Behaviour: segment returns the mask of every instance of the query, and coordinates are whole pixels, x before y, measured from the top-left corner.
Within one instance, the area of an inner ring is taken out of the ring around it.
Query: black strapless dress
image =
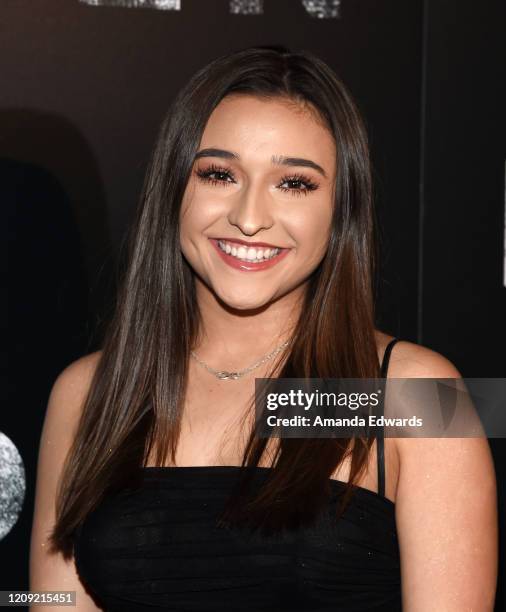
[[[376,611],[393,612],[401,610],[400,558],[395,519],[395,504],[384,496],[384,442],[382,436],[378,441],[378,467],[379,493],[359,487],[342,517],[336,520],[338,496],[345,486],[342,481],[332,480],[332,495],[327,506],[312,526],[268,536],[242,529],[218,527],[215,522],[240,474],[239,466],[225,466],[140,468],[141,487],[127,488],[105,499],[87,518],[75,534],[74,543],[75,564],[82,581],[102,608],[108,612],[144,612],[150,610],[165,610],[169,612],[238,611],[253,612],[268,611],[341,612]],[[270,468],[255,468],[254,483],[260,485],[269,474]],[[381,367],[385,376],[393,340],[387,350]]]

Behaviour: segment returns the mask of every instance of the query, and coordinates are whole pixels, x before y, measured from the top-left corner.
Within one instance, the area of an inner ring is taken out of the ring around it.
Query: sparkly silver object
[[[129,8],[152,8],[162,10],[174,10],[178,11],[181,10],[181,0],[79,0],[80,2],[94,6],[107,6]]]
[[[15,445],[7,436],[0,432],[0,540],[2,540],[11,530],[16,523],[21,512],[25,495],[25,471],[21,457]]]
[[[246,374],[255,369],[278,354],[282,350],[290,343],[290,338],[270,353],[250,366],[240,371],[233,371],[217,370],[212,368],[197,356],[194,351],[190,351],[191,356],[203,367],[217,378],[221,380],[236,380],[242,377]]]
[[[302,3],[308,13],[313,17],[322,19],[337,18],[339,17],[339,12],[340,0],[302,0]]]
[[[230,0],[230,5],[229,12],[233,14],[254,15],[263,14],[263,0]]]
[[[150,8],[162,10],[168,10],[181,11],[181,0],[79,0],[79,2],[92,6],[103,6],[129,8]],[[338,18],[341,0],[302,0],[302,4],[308,14],[312,17],[323,19],[334,18]],[[230,14],[255,15],[259,15],[264,13],[264,0],[230,0],[229,7]]]

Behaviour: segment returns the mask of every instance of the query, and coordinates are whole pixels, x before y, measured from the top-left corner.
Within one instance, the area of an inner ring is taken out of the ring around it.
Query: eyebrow
[[[319,165],[311,160],[296,157],[274,156],[272,158],[272,163],[280,165],[293,166],[306,167],[311,168],[319,172],[322,176],[326,177],[326,174],[323,168]]]
[[[228,159],[240,159],[239,155],[229,151],[215,148],[207,148],[200,151],[195,155],[195,159],[206,157],[216,157]]]
[[[319,165],[311,160],[297,157],[276,156],[272,156],[271,160],[273,164],[280,165],[306,167],[311,168],[319,172],[322,176],[326,177],[326,174],[323,168]],[[206,157],[216,157],[226,159],[240,159],[239,155],[230,151],[216,148],[208,148],[200,150],[195,156],[195,159]]]

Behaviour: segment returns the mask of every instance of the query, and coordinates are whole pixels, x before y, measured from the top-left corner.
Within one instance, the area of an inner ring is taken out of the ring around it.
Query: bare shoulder
[[[453,363],[440,353],[422,345],[400,339],[391,350],[388,372],[388,378],[462,378],[461,374]],[[400,464],[407,459],[407,455],[414,453],[419,457],[423,447],[427,453],[435,452],[438,447],[439,459],[444,459],[441,453],[451,454],[453,443],[449,439],[441,440],[430,438],[421,438],[417,439],[409,438],[393,438],[394,445],[398,453]],[[463,445],[484,448],[487,444],[483,440],[477,444],[469,441]],[[387,336],[387,342],[392,338]]]
[[[422,345],[401,339],[393,346],[390,358],[388,372],[388,377],[393,378],[461,378],[461,375],[455,365],[447,358],[436,351]],[[380,331],[376,331],[376,336],[379,355],[383,355],[388,344],[394,337]]]
[[[103,351],[97,351],[86,355],[76,360],[70,364],[59,374],[54,383],[51,392],[48,405],[48,409],[54,406],[65,404],[70,408],[78,409],[89,389],[90,384]]]
[[[430,469],[437,470],[440,476],[451,477],[457,483],[461,467],[468,475],[475,474],[478,487],[483,469],[490,471],[491,465],[490,449],[486,438],[400,438],[392,438],[393,444],[397,451],[400,475],[413,482],[418,478],[432,478],[431,483],[437,479],[429,473]],[[427,347],[408,341],[400,340],[394,346],[391,353],[388,371],[388,378],[462,378],[461,374],[453,363],[443,355]],[[387,344],[393,338],[387,335],[383,342]],[[450,476],[450,470],[453,464],[456,473]],[[402,494],[403,489],[399,483],[398,494]],[[404,491],[409,488],[405,484]]]
[[[101,355],[101,350],[86,355],[74,361],[61,371],[54,382],[49,395],[43,427],[39,460],[44,462],[50,460],[60,463],[69,448],[74,435],[90,386],[92,379]],[[52,451],[48,457],[48,447]],[[50,447],[46,446],[49,441]]]
[[[66,367],[57,377],[53,384],[49,397],[42,430],[39,450],[38,469],[40,479],[45,483],[49,480],[55,481],[60,472],[65,458],[74,438],[83,406],[89,390],[91,381],[100,357],[101,353],[98,351],[79,358]]]

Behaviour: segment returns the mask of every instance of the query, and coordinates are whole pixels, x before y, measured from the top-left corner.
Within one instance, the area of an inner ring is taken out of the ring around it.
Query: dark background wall
[[[353,93],[367,121],[375,171],[383,260],[377,324],[388,333],[429,346],[451,359],[464,376],[506,376],[505,341],[506,290],[503,284],[504,178],[502,23],[502,1],[490,0],[484,3],[450,0],[341,0],[339,19],[312,19],[298,0],[265,0],[263,16],[230,15],[228,0],[182,0],[182,11],[93,7],[71,0],[3,0],[0,9],[0,158],[4,158],[3,182],[10,194],[1,198],[8,225],[8,310],[4,322],[10,357],[3,370],[9,399],[0,421],[0,428],[19,448],[26,468],[27,490],[22,514],[13,530],[0,542],[0,555],[13,559],[1,577],[1,589],[27,589],[27,555],[33,507],[37,445],[49,390],[58,372],[73,359],[98,347],[101,325],[110,310],[114,291],[115,273],[128,223],[137,200],[151,147],[170,100],[195,70],[220,53],[255,44],[284,44],[295,49],[310,49],[332,65]],[[498,473],[504,483],[504,441],[492,440]],[[27,194],[27,183],[38,186]]]

